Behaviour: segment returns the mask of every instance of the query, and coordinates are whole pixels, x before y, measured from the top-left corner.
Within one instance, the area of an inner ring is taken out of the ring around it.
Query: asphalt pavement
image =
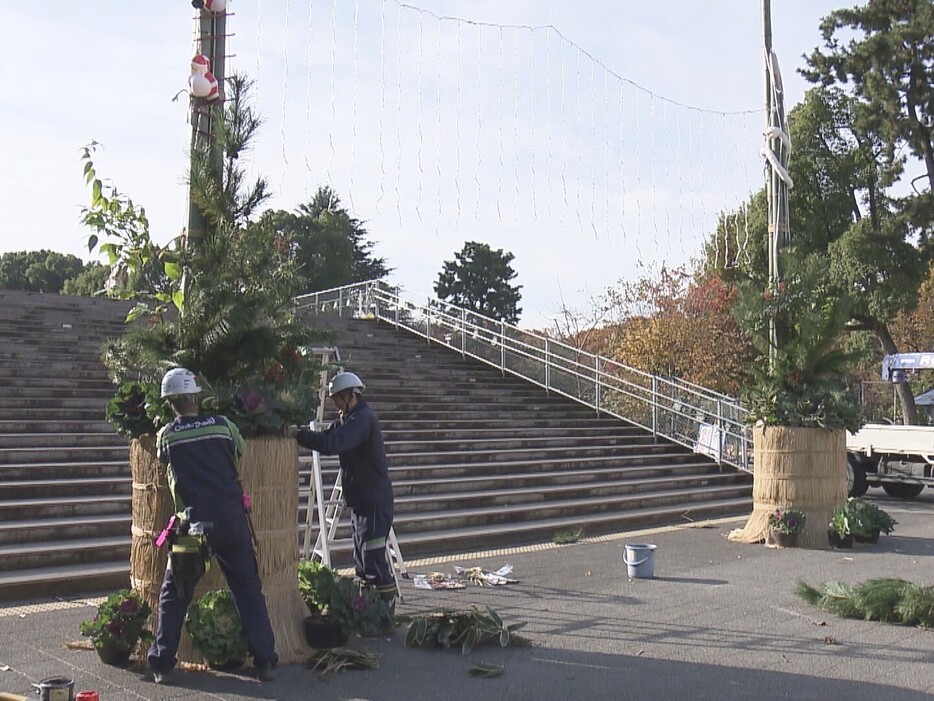
[[[93,651],[69,649],[65,644],[80,639],[78,624],[95,613],[94,596],[0,604],[0,691],[36,697],[30,683],[49,677],[74,678],[76,690],[97,690],[101,701],[287,699],[406,701],[617,699],[824,699],[913,701],[934,698],[934,632],[896,625],[836,618],[804,603],[792,593],[797,579],[816,585],[833,578],[853,584],[875,576],[897,576],[923,584],[934,584],[934,492],[927,490],[916,500],[904,502],[887,498],[881,490],[871,489],[869,496],[900,522],[894,534],[850,551],[778,549],[729,542],[725,535],[745,519],[695,523],[601,537],[563,546],[548,544],[409,563],[410,573],[451,572],[454,565],[479,566],[492,570],[512,564],[517,584],[452,590],[420,590],[403,580],[404,599],[396,613],[408,614],[489,604],[508,623],[527,622],[523,631],[534,643],[528,648],[479,647],[465,657],[459,651],[405,649],[402,630],[391,636],[352,640],[350,646],[382,655],[379,669],[342,672],[325,679],[305,665],[281,666],[277,681],[263,684],[247,675],[204,671],[178,672],[172,687],[155,686],[142,672],[105,667]],[[629,579],[621,557],[626,543],[656,543],[655,579]],[[501,676],[477,679],[467,672],[478,661],[504,667]]]

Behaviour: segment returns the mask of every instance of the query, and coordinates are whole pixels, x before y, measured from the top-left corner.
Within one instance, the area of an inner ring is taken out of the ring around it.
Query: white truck
[[[849,496],[862,496],[870,486],[881,486],[889,496],[906,499],[917,497],[927,485],[934,485],[932,470],[934,463],[934,426],[907,426],[901,425],[867,424],[854,434],[848,432],[846,438]]]
[[[854,434],[848,432],[846,440],[849,496],[862,496],[870,486],[881,486],[890,496],[906,499],[917,497],[927,485],[934,485],[934,426],[914,426],[879,424],[867,424]],[[906,373],[924,369],[934,369],[934,353],[904,353],[885,356],[882,363],[882,376],[887,382],[902,382],[906,380]]]

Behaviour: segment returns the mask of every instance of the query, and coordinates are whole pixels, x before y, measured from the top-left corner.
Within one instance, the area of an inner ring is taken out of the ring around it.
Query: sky
[[[390,280],[414,295],[430,295],[443,264],[471,240],[511,252],[522,294],[521,327],[551,327],[563,304],[582,313],[605,288],[659,267],[683,265],[698,256],[721,211],[734,211],[762,184],[763,90],[761,3],[750,0],[670,0],[664,3],[600,0],[415,0],[228,0],[229,67],[254,79],[253,101],[264,122],[253,152],[244,158],[251,175],[267,177],[274,195],[267,206],[290,210],[309,200],[316,188],[329,183],[352,214],[364,222],[378,254],[394,269]],[[193,49],[193,11],[187,0],[24,3],[0,0],[0,212],[0,252],[48,248],[90,260],[80,215],[89,198],[79,163],[82,146],[98,140],[97,171],[147,209],[154,241],[165,244],[182,231],[187,221],[185,174],[189,136],[187,82]],[[782,68],[787,109],[800,100],[808,86],[796,71],[819,42],[819,19],[845,3],[822,0],[784,0],[772,3],[773,44]],[[734,255],[743,255],[745,230],[736,224]]]

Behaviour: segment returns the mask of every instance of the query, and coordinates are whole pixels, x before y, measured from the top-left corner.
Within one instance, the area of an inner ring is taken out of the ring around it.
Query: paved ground
[[[282,667],[278,681],[263,685],[247,677],[204,672],[180,673],[173,688],[156,687],[138,673],[105,667],[93,652],[65,649],[64,643],[78,639],[77,625],[94,611],[81,601],[24,602],[0,607],[0,690],[28,695],[31,681],[52,676],[75,678],[77,689],[96,689],[103,701],[143,699],[295,699],[399,701],[444,700],[655,699],[825,699],[914,701],[934,696],[934,632],[885,624],[838,619],[812,608],[795,598],[791,590],[799,578],[814,584],[833,578],[855,583],[874,576],[896,576],[934,585],[934,494],[929,490],[914,502],[892,502],[878,489],[869,494],[900,521],[895,535],[851,552],[784,550],[730,543],[724,536],[736,523],[667,529],[649,534],[625,534],[559,548],[548,546],[418,564],[413,572],[450,571],[453,564],[480,565],[493,569],[509,562],[522,582],[502,587],[423,592],[405,583],[406,602],[399,607],[400,614],[489,603],[508,621],[524,621],[536,645],[530,649],[481,648],[465,659],[459,652],[405,650],[400,632],[386,639],[354,640],[354,646],[383,654],[378,670],[347,672],[325,681],[303,666]],[[628,580],[620,558],[625,542],[652,542],[659,545],[655,580]],[[470,677],[467,670],[475,661],[503,664],[504,675],[489,680]]]

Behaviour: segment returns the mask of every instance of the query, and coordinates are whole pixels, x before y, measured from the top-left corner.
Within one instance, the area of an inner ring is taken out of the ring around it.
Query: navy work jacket
[[[364,510],[392,503],[392,489],[381,430],[378,419],[362,397],[358,396],[356,405],[352,411],[332,423],[330,427],[321,433],[302,428],[297,435],[299,445],[326,455],[338,455],[342,473],[343,495],[347,505],[356,510]]]

